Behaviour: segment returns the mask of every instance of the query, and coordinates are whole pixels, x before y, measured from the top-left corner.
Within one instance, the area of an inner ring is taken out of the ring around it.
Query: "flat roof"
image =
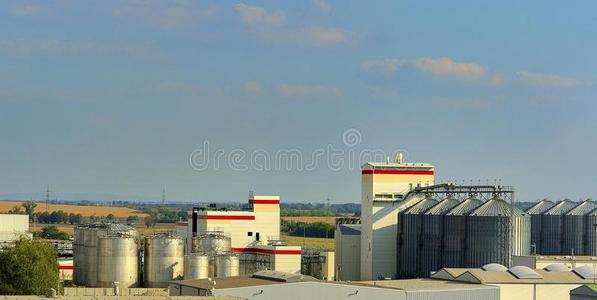
[[[256,286],[285,283],[284,282],[266,279],[250,277],[246,276],[239,276],[235,277],[215,278],[216,285],[214,287],[208,279],[191,279],[187,280],[171,281],[172,283],[183,286],[208,290],[212,288],[219,289],[242,287]]]
[[[543,278],[518,278],[508,271],[486,271],[474,268],[475,269],[468,269],[456,278],[452,279],[446,278],[450,280],[462,282],[488,284],[508,284],[506,283],[517,284],[533,283],[542,284],[564,284],[571,283],[575,284],[592,283],[593,279],[584,279],[573,272],[551,272],[541,269],[533,270]]]
[[[348,284],[369,286],[387,288],[409,291],[432,290],[448,290],[471,289],[478,289],[495,288],[486,285],[473,283],[469,283],[447,280],[443,280],[424,278],[426,279],[413,279],[391,280],[367,281],[349,282]],[[337,283],[343,283],[342,281]]]

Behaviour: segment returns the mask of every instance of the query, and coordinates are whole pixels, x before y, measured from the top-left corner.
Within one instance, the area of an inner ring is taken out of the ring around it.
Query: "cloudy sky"
[[[160,198],[163,185],[167,188],[168,199],[184,201],[243,201],[250,189],[259,194],[280,194],[284,201],[302,202],[331,200],[337,202],[360,202],[360,161],[376,155],[384,158],[402,150],[407,161],[434,163],[438,180],[461,183],[496,182],[516,186],[519,201],[533,201],[547,196],[553,199],[596,197],[597,141],[597,15],[594,0],[564,3],[557,1],[248,1],[56,1],[1,1],[0,14],[0,196],[42,192],[48,184],[61,197],[101,197],[137,200]]]

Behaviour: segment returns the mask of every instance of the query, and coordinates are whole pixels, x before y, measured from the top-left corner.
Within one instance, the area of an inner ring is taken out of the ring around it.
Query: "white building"
[[[235,211],[221,210],[195,209],[189,216],[188,222],[177,222],[177,233],[182,236],[187,236],[187,246],[191,238],[199,233],[218,231],[230,236],[232,251],[241,255],[241,265],[245,259],[253,259],[258,255],[261,262],[267,262],[266,267],[271,270],[293,273],[300,273],[301,265],[301,246],[289,246],[279,243],[280,237],[280,196],[252,196],[249,200],[248,210]],[[193,230],[193,220],[197,227]],[[196,214],[196,221],[192,216]]]
[[[0,214],[0,242],[4,243],[7,242],[13,241],[18,238],[19,235],[24,234],[30,236],[29,231],[29,215],[13,214]]]
[[[399,156],[396,162],[386,163],[367,163],[362,166],[361,229],[360,268],[360,280],[366,280],[388,278],[396,278],[397,274],[396,269],[397,263],[396,259],[397,247],[396,239],[397,235],[398,213],[410,206],[409,202],[421,200],[412,198],[404,199],[408,192],[418,186],[434,185],[434,166],[424,163],[404,163]]]

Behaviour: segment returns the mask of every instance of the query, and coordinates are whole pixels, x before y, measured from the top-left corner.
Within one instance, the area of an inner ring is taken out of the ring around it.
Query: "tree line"
[[[319,222],[308,223],[304,222],[296,222],[281,220],[281,230],[287,233],[292,236],[316,237],[319,238],[333,238],[334,234],[335,226],[327,223]]]

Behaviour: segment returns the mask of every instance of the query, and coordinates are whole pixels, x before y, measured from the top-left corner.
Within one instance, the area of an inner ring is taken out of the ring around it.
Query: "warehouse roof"
[[[313,277],[305,275],[271,271],[261,271],[255,273],[251,276],[240,276],[211,279],[195,279],[171,281],[171,283],[184,286],[208,290],[214,288],[219,289],[267,285],[285,283],[297,282],[318,281]]]
[[[339,224],[338,227],[342,235],[361,235],[361,225],[359,224]]]
[[[585,279],[573,272],[551,272],[541,269],[531,270],[538,275],[537,278],[519,278],[511,272],[493,271],[485,271],[481,269],[470,269],[452,280],[471,283],[494,284],[506,284],[510,283],[514,284],[527,283],[550,284],[557,283],[576,283],[580,284],[585,283],[591,283],[593,280]],[[436,277],[435,273],[432,277]]]
[[[466,289],[476,289],[491,288],[481,284],[467,283],[447,280],[429,279],[404,279],[402,280],[390,280],[370,281],[352,282],[349,284],[358,285],[363,285],[411,291],[426,290],[443,290]]]

